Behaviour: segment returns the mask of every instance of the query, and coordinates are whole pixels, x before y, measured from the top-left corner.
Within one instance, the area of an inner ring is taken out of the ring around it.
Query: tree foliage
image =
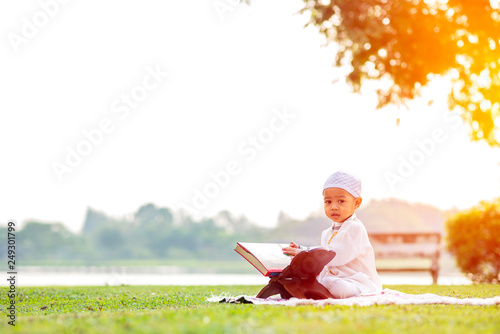
[[[304,219],[294,219],[282,212],[279,216],[278,225],[272,228],[261,227],[251,222],[244,216],[236,216],[228,211],[222,211],[211,217],[196,220],[181,210],[177,212],[148,203],[140,207],[134,214],[121,218],[115,218],[89,208],[81,232],[73,233],[60,223],[43,223],[35,221],[28,222],[16,233],[18,244],[16,255],[21,264],[56,264],[70,261],[91,265],[109,261],[130,260],[135,261],[150,260],[154,261],[199,259],[206,260],[241,260],[240,256],[233,250],[237,242],[277,242],[284,243],[293,241],[306,246],[315,246],[319,244],[321,232],[330,226],[331,222],[321,210]],[[399,231],[441,231],[444,220],[444,213],[435,208],[419,204],[411,204],[395,199],[372,201],[358,210],[357,215],[366,225],[368,232]],[[0,256],[6,256],[7,246],[7,238],[0,238]],[[0,232],[6,236],[7,229],[0,224]],[[413,217],[402,222],[400,217]]]
[[[304,6],[301,12],[310,14],[310,24],[316,26],[329,42],[337,42],[339,49],[335,61],[336,66],[351,65],[347,80],[357,92],[365,81],[387,79],[391,82],[390,88],[378,91],[380,108],[388,104],[402,104],[420,95],[422,88],[435,76],[448,76],[453,84],[448,96],[450,109],[460,111],[466,123],[470,125],[472,140],[486,140],[491,146],[500,146],[500,135],[498,119],[500,115],[500,21],[499,1],[494,0],[338,0],[303,0]]]
[[[150,203],[139,208],[132,217],[122,218],[114,218],[89,208],[84,223],[81,233],[73,233],[65,228],[63,224],[53,223],[28,222],[18,233],[19,246],[17,255],[21,263],[31,262],[56,263],[61,260],[74,260],[85,263],[95,264],[101,261],[128,260],[195,259],[216,259],[223,260],[240,258],[233,250],[237,241],[251,241],[255,242],[265,240],[265,230],[248,221],[245,217],[236,217],[225,210],[214,217],[196,221],[187,215],[178,215],[176,223],[171,209],[158,207]],[[0,239],[0,256],[7,249],[4,240]],[[0,231],[7,231],[1,226]]]
[[[59,223],[49,224],[35,221],[31,221],[26,223],[24,227],[17,233],[18,244],[16,254],[21,261],[28,257],[33,260],[41,260],[49,258],[53,260],[65,260],[73,258],[79,251],[81,244],[76,236],[67,229],[63,224]]]
[[[500,280],[500,232],[500,198],[491,202],[482,202],[475,207],[458,213],[446,222],[447,234],[447,242],[449,251],[456,256],[457,264],[463,273],[469,274],[474,282],[494,282],[498,283]]]

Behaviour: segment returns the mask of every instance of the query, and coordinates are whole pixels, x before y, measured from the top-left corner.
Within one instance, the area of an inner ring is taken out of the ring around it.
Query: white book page
[[[281,269],[289,265],[291,261],[291,257],[283,254],[282,248],[289,246],[288,244],[259,243],[239,243],[242,247],[246,249],[251,253],[268,269]]]

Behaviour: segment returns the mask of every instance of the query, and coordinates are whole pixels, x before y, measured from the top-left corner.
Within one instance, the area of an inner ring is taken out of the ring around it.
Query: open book
[[[285,267],[289,265],[291,261],[291,257],[283,254],[282,248],[289,246],[289,244],[266,243],[248,243],[238,242],[235,251],[241,255],[266,277],[273,273],[281,273]]]

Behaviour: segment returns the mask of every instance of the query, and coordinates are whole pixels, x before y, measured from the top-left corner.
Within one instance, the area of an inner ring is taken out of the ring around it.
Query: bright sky
[[[344,71],[332,67],[336,46],[323,47],[324,39],[313,27],[303,29],[308,18],[294,14],[302,7],[299,0],[254,0],[252,7],[236,4],[236,0],[173,1],[145,0],[79,1],[5,1],[0,4],[0,18],[2,34],[0,72],[0,157],[0,223],[12,218],[21,223],[29,219],[63,223],[75,231],[82,227],[87,206],[118,217],[131,214],[147,202],[174,209],[182,208],[198,217],[213,215],[221,210],[228,210],[263,225],[274,225],[279,212],[284,211],[293,217],[302,218],[321,207],[321,191],[324,180],[337,169],[352,171],[363,180],[363,200],[391,197],[430,204],[442,208],[465,208],[500,195],[500,154],[483,143],[471,143],[457,116],[447,112],[444,93],[445,82],[436,82],[424,97],[410,106],[410,110],[391,108],[375,111],[376,97],[368,88],[362,95],[352,94],[342,78]],[[47,8],[43,11],[40,3],[52,3]],[[441,99],[430,96],[441,91]],[[432,106],[427,103],[430,98],[436,99]]]

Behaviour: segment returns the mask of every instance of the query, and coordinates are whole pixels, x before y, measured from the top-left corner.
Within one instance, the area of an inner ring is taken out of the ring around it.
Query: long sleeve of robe
[[[325,248],[336,252],[335,258],[329,263],[325,267],[317,277],[318,282],[322,284],[326,287],[330,286],[332,281],[339,280],[345,280],[355,284],[359,289],[361,294],[380,292],[382,288],[382,285],[375,266],[375,256],[365,228],[361,221],[353,214],[350,218],[345,221],[340,228],[337,234],[332,238],[332,228],[323,231],[321,238],[321,246]]]

